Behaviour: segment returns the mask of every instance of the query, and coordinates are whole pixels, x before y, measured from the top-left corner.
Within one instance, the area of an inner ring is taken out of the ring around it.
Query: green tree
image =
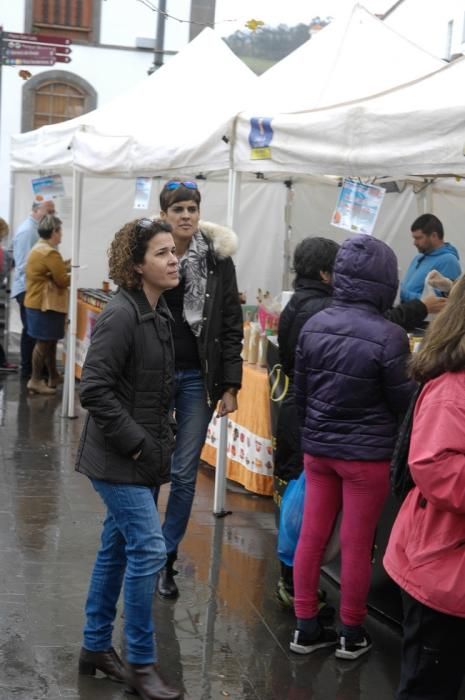
[[[286,56],[308,40],[311,36],[312,30],[316,31],[324,27],[330,22],[331,18],[322,19],[315,16],[308,25],[301,23],[292,27],[282,24],[275,27],[265,26],[253,32],[249,31],[238,30],[226,38],[226,42],[233,52],[259,73]]]

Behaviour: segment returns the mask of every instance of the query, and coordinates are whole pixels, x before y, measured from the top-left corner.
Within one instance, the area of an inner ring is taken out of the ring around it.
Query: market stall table
[[[83,365],[88,349],[93,328],[98,317],[105,305],[111,297],[110,293],[104,290],[88,289],[78,289],[77,312],[76,345],[75,372],[75,377],[80,379]]]
[[[248,490],[257,494],[270,496],[273,492],[273,456],[270,415],[268,373],[266,369],[244,363],[242,387],[238,395],[238,410],[228,416],[228,429],[226,471],[227,478],[239,483]],[[205,445],[201,455],[202,460],[213,466],[216,464],[216,447],[218,440],[218,420],[215,414],[209,426]]]

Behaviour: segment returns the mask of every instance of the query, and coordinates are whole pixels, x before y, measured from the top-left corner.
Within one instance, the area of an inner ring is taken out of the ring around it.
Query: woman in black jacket
[[[177,255],[180,263],[180,285],[163,296],[174,318],[175,374],[174,404],[176,423],[176,444],[171,467],[171,482],[163,529],[168,555],[167,564],[159,578],[158,591],[163,597],[175,598],[178,594],[173,565],[177,557],[177,550],[187,528],[194,496],[200,454],[213,411],[218,402],[218,415],[223,416],[237,409],[236,396],[241,384],[242,366],[241,354],[243,325],[234,265],[231,256],[237,248],[237,237],[230,229],[199,221],[201,196],[195,181],[173,179],[165,185],[160,195],[161,217],[172,226]]]
[[[156,663],[153,634],[152,602],[157,574],[166,563],[166,550],[152,489],[168,481],[173,440],[168,418],[173,386],[174,362],[169,313],[160,295],[178,284],[178,264],[170,226],[160,220],[143,219],[126,224],[116,235],[109,251],[110,278],[120,287],[97,320],[83,370],[80,391],[81,403],[89,412],[81,437],[76,469],[89,477],[107,509],[100,547],[91,577],[86,607],[86,621],[78,671],[84,675],[95,675],[96,668],[115,680],[123,681],[145,700],[174,699],[180,697],[180,691],[168,686],[159,675]],[[124,623],[126,643],[125,667],[112,646],[112,632],[117,602],[124,581]]]

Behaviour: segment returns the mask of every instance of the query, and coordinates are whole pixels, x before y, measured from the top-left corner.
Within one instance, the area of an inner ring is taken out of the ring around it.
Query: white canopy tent
[[[80,235],[82,210],[83,174],[98,175],[104,174],[122,178],[149,175],[168,175],[179,171],[199,173],[203,170],[228,170],[230,163],[230,147],[228,141],[235,115],[247,102],[258,79],[229,49],[221,38],[211,29],[206,29],[162,68],[138,84],[129,92],[101,108],[70,121],[46,127],[14,137],[10,159],[14,171],[52,171],[56,173],[73,173],[72,224],[72,261],[70,317],[70,338],[67,355],[67,380],[65,396],[68,416],[74,416],[74,371],[76,328],[76,298],[78,282]]]
[[[300,128],[305,116],[329,113],[334,105],[345,105],[431,74],[445,66],[445,62],[421,49],[383,23],[357,3],[345,17],[336,20],[261,76],[258,89],[247,109],[238,116],[234,138],[233,165],[235,171],[243,174],[259,173],[265,181],[280,179],[288,182],[286,211],[288,239],[285,243],[285,254],[274,271],[274,278],[282,280],[285,287],[289,276],[291,249],[291,237],[295,239],[297,210],[293,203],[298,200],[300,190],[304,189],[310,202],[316,199],[309,190],[316,189],[324,202],[330,195],[333,207],[337,197],[336,183],[324,183],[321,176],[339,174],[359,176],[364,174],[350,168],[335,170],[330,155],[336,160],[342,158],[341,145],[344,135],[330,129],[321,121],[310,137]],[[331,209],[327,207],[326,227],[311,214],[311,228],[308,224],[309,217],[300,209],[300,229],[304,236],[316,231],[328,236]],[[356,155],[364,145],[366,124],[363,130],[353,129],[352,139],[347,148]],[[391,152],[397,152],[403,141],[403,134],[398,131],[398,145],[390,144]],[[385,166],[370,172],[370,176],[391,174]],[[377,119],[370,124],[369,132],[376,138]],[[264,131],[263,148],[253,148],[260,145],[260,129]],[[334,229],[330,235],[339,238],[343,233]],[[311,177],[314,184],[307,185]]]
[[[247,107],[247,114],[263,116],[320,108],[366,97],[400,85],[435,71],[444,65],[443,61],[420,48],[385,24],[359,4],[354,4],[345,16],[341,16],[260,76],[258,88]]]
[[[80,219],[89,215],[81,206],[83,189],[88,179],[83,174],[105,177],[166,176],[178,172],[192,175],[228,171],[231,166],[231,145],[226,142],[234,133],[234,116],[249,105],[248,111],[241,113],[235,137],[233,165],[237,172],[260,173],[271,179],[274,173],[278,182],[269,183],[275,195],[266,200],[262,189],[268,181],[255,181],[260,194],[254,201],[254,230],[261,231],[260,241],[250,239],[249,248],[242,246],[237,261],[254,280],[258,252],[261,259],[268,255],[270,280],[276,285],[276,269],[282,269],[282,256],[269,240],[277,241],[276,228],[285,230],[285,221],[275,223],[283,211],[287,192],[281,183],[288,175],[312,173],[330,173],[318,149],[315,157],[305,148],[306,138],[297,147],[305,146],[300,156],[315,167],[298,169],[298,158],[290,159],[287,172],[275,158],[275,145],[281,143],[276,125],[281,119],[297,117],[286,113],[305,108],[316,114],[322,106],[367,96],[437,70],[442,63],[398,35],[358,5],[345,23],[335,22],[259,79],[240,62],[212,30],[206,30],[159,71],[110,104],[74,120],[15,137],[12,148],[12,169],[18,173],[59,172],[73,177],[73,273],[71,327],[75,335],[77,275],[79,267]],[[273,118],[272,160],[251,161],[248,141],[250,117],[264,114]],[[68,416],[74,414],[74,386],[73,377],[75,336],[71,335],[68,355]],[[229,224],[238,210],[238,184],[235,176],[229,180]],[[328,133],[323,128],[312,142],[313,147],[328,140]],[[304,222],[309,214],[303,211]],[[272,219],[275,226],[266,225]]]
[[[272,121],[273,134],[270,144],[270,158],[252,162],[249,141],[250,117],[246,112],[239,115],[234,154],[234,166],[240,171],[256,171],[258,166],[262,172],[301,173],[326,173],[334,175],[350,175],[370,177],[384,175],[399,178],[415,175],[465,175],[465,122],[464,118],[465,98],[462,88],[465,77],[465,58],[461,58],[431,74],[377,95],[331,107],[311,109],[293,114],[274,114]]]
[[[216,170],[227,170],[230,166],[230,148],[224,137],[229,135],[235,115],[250,99],[259,78],[233,54],[222,39],[213,30],[206,28],[198,37],[188,44],[163,67],[137,84],[129,91],[101,107],[72,120],[48,126],[13,137],[11,151],[11,169],[17,171],[39,171],[70,172],[74,169],[91,174],[110,174],[118,177],[151,176],[179,171],[193,173]]]
[[[432,73],[424,73],[399,86],[389,87],[382,92],[334,105],[326,105],[309,97],[307,110],[292,112],[279,111],[271,114],[264,109],[253,112],[249,109],[238,116],[235,139],[234,168],[242,173],[261,172],[263,178],[286,178],[293,183],[295,201],[301,205],[292,207],[292,220],[299,223],[293,230],[294,241],[310,233],[332,236],[340,240],[344,231],[329,227],[331,213],[337,198],[336,179],[321,188],[325,195],[311,207],[312,196],[306,183],[311,176],[318,177],[324,173],[343,177],[347,176],[399,180],[398,187],[402,194],[386,195],[375,235],[388,241],[397,254],[403,270],[412,254],[405,233],[416,214],[423,211],[441,208],[445,197],[450,196],[457,202],[457,195],[464,188],[444,175],[465,175],[465,123],[463,118],[465,101],[461,87],[465,76],[465,58],[449,64],[437,60],[439,68]],[[253,153],[250,142],[251,120],[258,115],[268,115],[272,130],[267,152]],[[459,235],[461,208],[443,209],[448,240],[456,244],[465,258],[465,247]],[[308,200],[311,228],[303,232],[303,189]],[[326,202],[326,227],[315,214],[315,208],[322,215],[322,200]],[[368,14],[359,8],[351,16]],[[397,216],[392,220],[391,213],[398,208]],[[349,64],[350,56],[340,67]],[[432,181],[441,176],[440,183]]]

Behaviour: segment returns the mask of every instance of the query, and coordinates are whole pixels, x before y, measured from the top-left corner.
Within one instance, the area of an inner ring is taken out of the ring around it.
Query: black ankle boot
[[[125,670],[125,679],[127,687],[127,692],[139,695],[144,700],[178,700],[182,695],[182,691],[173,687],[168,685],[161,676],[157,664],[145,665],[127,664]]]
[[[174,580],[174,576],[178,573],[173,567],[174,563],[176,560],[177,556],[176,552],[168,554],[166,566],[161,570],[159,574],[157,590],[162,597],[173,599],[178,597],[179,591],[177,586]]]
[[[122,683],[124,679],[124,670],[122,661],[112,646],[109,650],[96,652],[81,648],[79,660],[79,675],[95,676],[97,669],[111,679]]]

